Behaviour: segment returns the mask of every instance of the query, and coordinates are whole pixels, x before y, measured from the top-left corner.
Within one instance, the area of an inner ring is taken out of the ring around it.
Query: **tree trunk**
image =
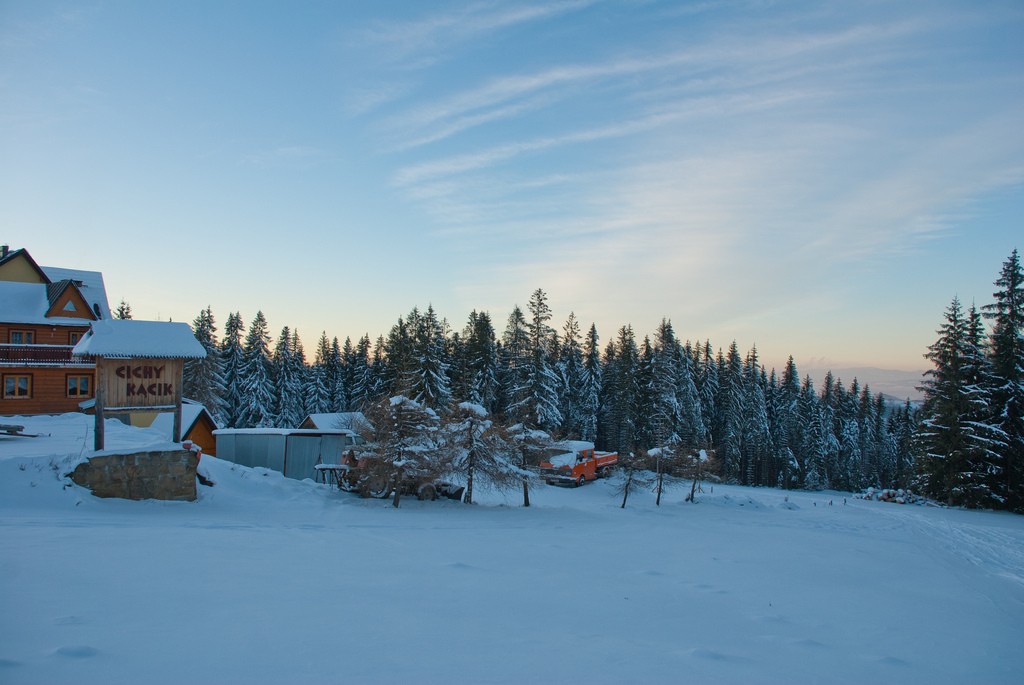
[[[393,508],[399,508],[401,496],[403,477],[402,471],[400,468],[396,475],[396,479],[393,500]]]
[[[525,478],[523,481],[523,507],[530,507],[529,492],[529,483]]]
[[[633,476],[632,470],[630,470],[628,474],[626,482],[623,487],[623,498],[622,503],[620,508],[625,508],[628,497],[631,487]]]
[[[467,504],[472,504],[474,477],[474,461],[475,461],[473,453],[471,451],[467,467],[467,482],[464,495],[463,502]]]

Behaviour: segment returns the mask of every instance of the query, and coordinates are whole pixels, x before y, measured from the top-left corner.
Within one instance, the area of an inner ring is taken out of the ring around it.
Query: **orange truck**
[[[617,453],[596,451],[591,443],[579,442],[572,442],[561,445],[568,451],[561,451],[540,464],[540,474],[548,484],[579,487],[588,481],[609,476],[617,463],[618,457]]]

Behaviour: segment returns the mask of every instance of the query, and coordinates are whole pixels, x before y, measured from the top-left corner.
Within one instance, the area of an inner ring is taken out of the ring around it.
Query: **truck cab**
[[[558,446],[549,459],[540,463],[540,472],[546,483],[554,485],[573,486],[578,487],[589,481],[608,476],[617,462],[617,453],[595,451],[592,443],[574,442]]]

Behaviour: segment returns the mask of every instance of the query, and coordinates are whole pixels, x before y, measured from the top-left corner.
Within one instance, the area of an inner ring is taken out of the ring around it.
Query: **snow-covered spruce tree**
[[[531,473],[522,467],[522,457],[519,447],[509,433],[489,415],[481,405],[463,401],[457,405],[444,421],[441,430],[443,447],[447,454],[444,460],[450,472],[466,482],[463,503],[473,504],[474,488],[477,483],[484,482],[500,490],[513,490],[519,488],[524,479],[532,477]]]
[[[697,387],[701,410],[701,415],[705,429],[705,444],[718,445],[715,428],[719,423],[717,408],[717,401],[719,390],[718,366],[709,340],[706,340],[696,368]]]
[[[387,368],[383,380],[383,392],[387,395],[408,395],[415,362],[413,348],[413,334],[416,322],[419,318],[419,310],[414,308],[409,316],[409,324],[400,316],[389,332],[385,342],[385,354],[387,361]]]
[[[451,394],[448,375],[449,364],[446,358],[446,325],[437,318],[431,304],[424,314],[416,320],[416,326],[413,332],[413,357],[414,363],[409,384],[409,392],[412,399],[434,410],[443,410],[451,403]]]
[[[318,342],[315,353],[313,366],[307,371],[304,392],[304,405],[306,414],[330,413],[329,375],[326,364],[330,356],[330,344],[324,330]]]
[[[639,352],[631,325],[627,325],[620,328],[615,341],[609,343],[606,349],[603,369],[602,408],[600,419],[599,435],[603,436],[604,444],[609,451],[617,451],[620,455],[633,451],[636,445],[636,421],[639,393],[638,382]]]
[[[742,482],[746,475],[743,461],[742,444],[746,405],[745,385],[743,371],[743,363],[738,351],[737,344],[733,340],[725,359],[719,363],[719,391],[717,401],[718,431],[715,444],[718,454],[722,461],[723,475],[727,480]]]
[[[925,356],[935,367],[928,371],[921,389],[924,395],[922,418],[916,437],[925,493],[932,497],[957,506],[991,506],[999,502],[998,493],[992,492],[991,483],[1005,438],[1004,432],[984,419],[992,413],[980,386],[981,372],[978,366],[980,334],[975,316],[964,316],[958,297],[954,298],[945,314],[945,320],[938,330],[939,337]]]
[[[267,323],[262,311],[258,311],[247,333],[243,347],[242,363],[239,372],[239,383],[241,394],[241,404],[237,427],[249,428],[256,427],[272,427],[274,423],[274,404],[273,385],[270,373],[270,338],[267,328]]]
[[[380,399],[366,409],[367,418],[373,429],[363,453],[371,459],[370,478],[381,478],[390,484],[384,491],[394,491],[393,506],[399,508],[404,482],[430,483],[449,469],[445,461],[447,453],[440,448],[440,418],[436,412],[415,401],[403,396]]]
[[[683,423],[680,401],[682,377],[675,334],[669,321],[662,319],[655,336],[655,341],[651,357],[651,374],[650,405],[648,413],[652,430],[652,441],[647,447],[665,447],[678,444],[682,441],[678,433]]]
[[[989,347],[993,373],[996,385],[992,390],[993,413],[999,418],[1000,427],[1005,434],[1005,446],[1001,448],[999,464],[1002,474],[995,494],[1003,500],[1003,506],[1013,511],[1024,512],[1024,276],[1018,252],[1015,248],[1004,264],[995,285],[998,289],[993,295],[995,301],[983,308],[985,317],[992,321],[992,326]]]
[[[496,412],[499,389],[499,366],[496,336],[489,313],[474,311],[470,315],[464,333],[466,370],[468,377],[468,394],[464,399],[482,406],[490,413]]]
[[[766,402],[764,392],[764,384],[761,377],[762,371],[755,346],[748,352],[743,369],[743,394],[744,398],[741,429],[740,450],[740,483],[747,485],[759,485],[774,484],[775,479],[774,474],[767,474],[772,469],[769,461],[772,447],[771,443]]]
[[[505,401],[500,411],[513,423],[526,423],[528,418],[528,403],[530,387],[529,383],[530,341],[525,318],[518,304],[510,314],[502,338],[502,344],[500,352],[500,372],[501,394]]]
[[[590,419],[586,414],[585,400],[587,391],[580,326],[575,314],[571,312],[563,328],[562,341],[557,369],[560,381],[559,398],[562,421],[560,433],[570,439],[581,439]]]
[[[221,357],[223,364],[224,390],[222,412],[224,426],[229,428],[240,427],[239,420],[242,410],[242,400],[243,394],[241,382],[242,378],[241,371],[243,364],[243,354],[242,337],[245,329],[241,316],[238,312],[229,314],[225,326],[225,333],[221,345]]]
[[[359,340],[354,349],[354,353],[349,361],[351,368],[350,376],[352,384],[349,393],[350,401],[349,408],[353,411],[360,411],[374,400],[374,388],[375,384],[371,362],[371,344],[369,335],[365,334]]]
[[[303,377],[304,365],[300,364],[295,346],[298,338],[293,336],[289,327],[285,326],[282,330],[275,347],[272,359],[272,370],[271,377],[274,401],[273,410],[273,426],[285,428],[296,428],[304,417]]]
[[[115,310],[113,315],[116,320],[128,320],[132,319],[132,312],[130,304],[123,299],[122,299]]]
[[[536,480],[536,467],[546,458],[554,443],[550,435],[544,431],[530,428],[521,423],[510,426],[507,430],[518,452],[518,465],[521,470],[522,476],[523,506],[530,507],[529,495],[531,483]]]
[[[559,407],[559,379],[554,369],[552,361],[555,357],[556,337],[554,329],[548,324],[552,316],[545,292],[538,288],[531,296],[528,306],[530,317],[526,324],[529,341],[526,374],[527,390],[519,408],[512,406],[529,426],[549,432],[557,428],[562,423],[562,417]]]
[[[596,442],[598,438],[597,424],[600,411],[600,401],[602,381],[602,370],[599,341],[596,325],[592,324],[584,341],[583,352],[583,371],[580,382],[582,390],[580,410],[582,417],[580,425],[579,439],[592,442]]]
[[[889,482],[893,488],[909,488],[914,475],[914,437],[919,420],[916,411],[908,398],[903,407],[892,412],[887,419],[887,425],[892,457],[892,476]]]
[[[328,389],[330,401],[331,412],[344,412],[349,410],[347,388],[345,383],[343,354],[338,338],[334,337],[331,344],[329,360],[327,365],[328,373]]]
[[[654,429],[655,402],[654,353],[649,336],[646,336],[640,346],[637,367],[636,386],[637,388],[634,437],[636,446],[642,450],[648,450],[659,444]],[[674,416],[669,424],[669,431],[674,428],[675,423]]]
[[[819,396],[815,391],[812,380],[808,374],[802,383],[798,403],[798,414],[801,427],[800,439],[795,448],[797,473],[796,478],[796,486],[811,489],[819,489],[824,487],[826,470],[827,440],[826,422],[822,414]]]
[[[216,339],[216,327],[211,308],[209,306],[197,316],[192,325],[193,333],[206,352],[206,358],[186,360],[183,371],[182,388],[183,395],[199,402],[211,413],[218,423],[225,424],[224,412],[226,389],[221,351]]]
[[[770,406],[771,410],[771,426],[776,455],[780,466],[779,485],[784,488],[799,487],[800,470],[796,459],[802,439],[802,427],[799,414],[800,382],[798,371],[794,359],[790,356],[777,387],[775,387]]]

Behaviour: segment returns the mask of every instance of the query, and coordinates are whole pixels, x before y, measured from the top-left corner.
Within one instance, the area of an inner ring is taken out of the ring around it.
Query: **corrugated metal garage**
[[[250,467],[262,467],[283,473],[286,477],[298,479],[315,479],[315,465],[319,463],[328,464],[339,464],[343,453],[362,440],[351,430],[261,429],[223,429],[215,431],[217,458]]]

